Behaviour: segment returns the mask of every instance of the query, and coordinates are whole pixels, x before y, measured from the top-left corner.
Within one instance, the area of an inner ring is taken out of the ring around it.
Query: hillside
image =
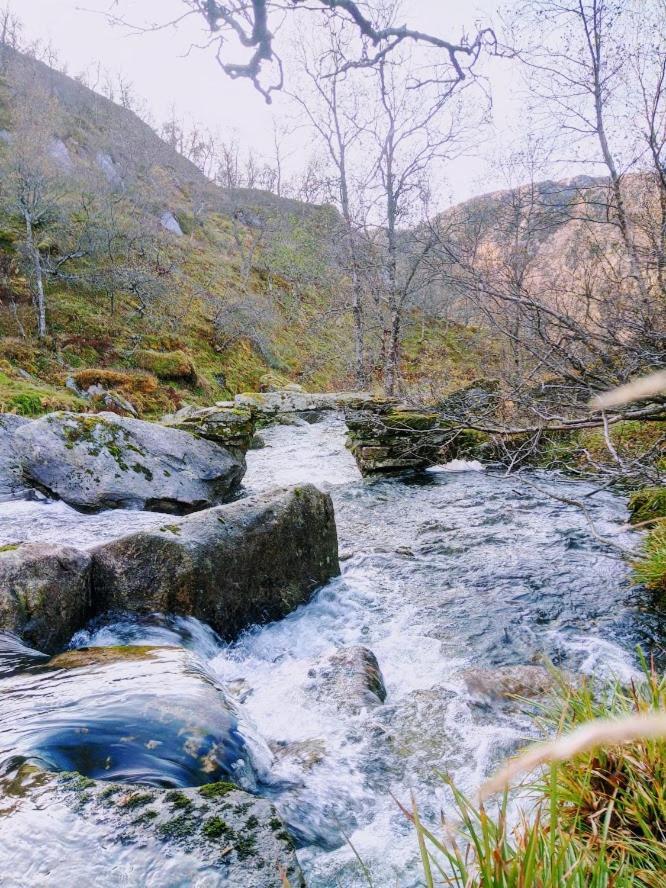
[[[342,387],[347,380],[348,320],[344,313],[331,313],[334,283],[340,277],[335,268],[336,211],[247,190],[225,191],[209,181],[195,166],[172,150],[138,117],[34,59],[5,49],[0,86],[0,134],[6,164],[13,164],[21,150],[17,134],[25,108],[32,108],[29,128],[41,117],[49,132],[29,133],[31,143],[44,139],[46,159],[40,158],[40,174],[49,187],[50,217],[38,229],[41,251],[54,270],[46,275],[48,336],[38,344],[22,250],[23,222],[8,189],[3,189],[0,220],[1,279],[0,284],[0,409],[35,413],[52,406],[81,407],[71,384],[81,370],[89,371],[81,384],[98,381],[119,386],[140,412],[159,413],[184,401],[208,401],[256,387],[267,372],[317,388]],[[62,257],[74,253],[74,258],[59,266]],[[115,383],[107,371],[119,372]]]
[[[340,219],[334,207],[304,204],[263,191],[220,188],[157,136],[141,118],[40,62],[5,47],[0,78],[0,156],[5,184],[0,195],[0,410],[32,414],[59,407],[82,409],[102,406],[96,398],[80,397],[91,385],[114,391],[140,414],[155,417],[185,403],[209,403],[241,392],[292,381],[317,391],[353,387],[353,342],[349,287],[340,253]],[[575,243],[579,249],[581,222],[575,218],[582,196],[604,182],[585,178],[566,183],[541,182],[527,200],[525,190],[491,193],[456,207],[441,215],[437,224],[459,244],[477,231],[493,274],[517,256],[533,270],[563,266]],[[406,391],[428,399],[481,375],[494,375],[502,356],[488,333],[485,315],[467,302],[465,279],[433,284],[407,311],[403,330],[402,379]],[[44,213],[34,227],[44,270],[47,335],[37,340],[23,219],[12,182],[23,164],[40,183]],[[367,295],[367,349],[371,383],[381,383],[383,302],[371,285]],[[537,201],[540,222],[516,248],[513,225],[517,213],[524,216]]]

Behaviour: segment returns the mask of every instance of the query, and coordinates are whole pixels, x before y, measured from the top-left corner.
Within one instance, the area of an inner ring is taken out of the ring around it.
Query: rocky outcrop
[[[3,746],[13,750],[16,771],[0,775],[4,826],[12,840],[0,842],[0,868],[20,874],[20,884],[43,884],[42,874],[47,871],[49,884],[66,884],[68,875],[75,872],[78,883],[94,885],[191,885],[204,878],[206,885],[231,885],[246,888],[280,888],[280,866],[288,875],[295,888],[303,883],[286,827],[271,804],[246,790],[257,790],[253,763],[239,726],[236,710],[201,660],[181,647],[130,646],[72,650],[6,679],[3,686]],[[25,850],[34,833],[40,837],[39,872],[28,870],[37,863]],[[40,768],[18,763],[26,761],[39,762]],[[73,831],[78,841],[68,840]]]
[[[318,698],[332,701],[336,706],[354,712],[366,707],[378,706],[386,700],[386,690],[382,674],[376,657],[370,649],[359,645],[354,645],[341,648],[310,670],[309,677],[312,681],[311,688]]]
[[[31,544],[0,545],[0,629],[14,633],[38,649],[49,652],[57,650],[71,638],[72,634],[84,625],[91,613],[90,590],[91,557],[73,548],[35,543]]]
[[[555,674],[544,667],[529,665],[520,665],[488,668],[475,668],[466,670],[462,675],[469,691],[475,695],[490,698],[510,699],[516,697],[537,697],[545,695],[557,686],[557,679]]]
[[[24,475],[39,488],[77,508],[91,511],[113,508],[129,508],[178,513],[187,513],[230,500],[236,492],[245,471],[245,461],[211,442],[199,440],[182,431],[106,412],[91,416],[64,412],[51,414],[19,428],[13,438]]]
[[[449,436],[448,427],[443,427],[440,417],[434,412],[400,408],[393,402],[374,402],[369,409],[348,409],[345,414],[348,431],[347,444],[355,458],[362,474],[383,473],[389,474],[426,468],[441,461],[441,448]]]
[[[51,652],[60,648],[92,617],[114,608],[136,613],[157,612],[196,616],[205,621],[227,639],[253,624],[279,618],[309,599],[314,590],[339,573],[335,519],[330,497],[310,485],[291,489],[280,489],[168,522],[151,531],[138,532],[94,548],[90,553],[44,544],[15,544],[0,546],[0,631],[12,632],[39,649]]]
[[[213,442],[227,449],[238,458],[242,458],[250,447],[256,430],[256,415],[253,409],[236,405],[235,402],[218,402],[215,406],[206,408],[188,406],[162,419],[164,424],[190,433],[196,436]]]
[[[0,501],[22,497],[29,491],[22,474],[20,461],[16,449],[16,442],[15,437],[18,430],[30,422],[26,418],[10,414],[0,414]]]
[[[445,419],[438,410],[407,407],[392,401],[375,400],[361,407],[346,409],[345,416],[348,430],[347,443],[363,475],[378,474],[394,474],[402,472],[420,470],[455,459],[473,459],[484,456],[488,436],[475,430],[463,428]]]
[[[156,530],[135,533],[93,549],[92,580],[96,610],[120,609],[137,612],[156,611],[192,615],[207,622],[225,638],[230,638],[249,625],[277,619],[309,599],[314,590],[339,573],[335,520],[331,498],[311,486],[275,490],[166,524]]]

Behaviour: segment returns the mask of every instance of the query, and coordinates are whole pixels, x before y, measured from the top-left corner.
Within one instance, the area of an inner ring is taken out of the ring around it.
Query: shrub
[[[192,384],[197,382],[197,371],[191,358],[184,351],[180,350],[167,352],[145,349],[136,352],[134,356],[134,362],[138,367],[151,372],[161,379],[185,381]]]

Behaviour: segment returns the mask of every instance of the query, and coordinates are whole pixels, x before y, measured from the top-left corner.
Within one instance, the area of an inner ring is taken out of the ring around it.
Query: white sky
[[[119,0],[115,6],[111,0],[10,0],[10,4],[25,24],[25,37],[51,42],[71,76],[99,65],[111,72],[119,72],[133,83],[136,95],[143,99],[155,122],[166,120],[174,106],[179,114],[227,137],[235,133],[241,143],[268,157],[273,139],[273,115],[286,111],[286,99],[276,96],[272,110],[249,82],[244,80],[232,81],[221,72],[211,51],[194,49],[186,55],[190,44],[202,41],[203,33],[193,19],[159,32],[134,35],[119,27],[111,27],[102,13],[112,8],[137,23],[164,22],[183,12],[182,0]],[[500,146],[515,144],[523,112],[520,94],[520,72],[514,63],[499,59],[488,62],[485,69],[492,86],[494,109],[494,133],[486,133],[478,147],[478,155],[455,161],[447,172],[448,191],[455,201],[504,186],[493,161]],[[497,20],[498,3],[490,0],[405,0],[403,17],[409,24],[449,38],[459,38],[462,27],[472,32],[476,23]]]

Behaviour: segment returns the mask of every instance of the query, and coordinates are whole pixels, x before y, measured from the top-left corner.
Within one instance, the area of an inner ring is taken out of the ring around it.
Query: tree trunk
[[[46,313],[46,306],[42,266],[40,252],[34,241],[34,236],[32,222],[29,214],[25,213],[26,231],[26,244],[33,268],[34,284],[34,296],[37,314],[37,331],[39,339],[43,339],[47,336]]]

